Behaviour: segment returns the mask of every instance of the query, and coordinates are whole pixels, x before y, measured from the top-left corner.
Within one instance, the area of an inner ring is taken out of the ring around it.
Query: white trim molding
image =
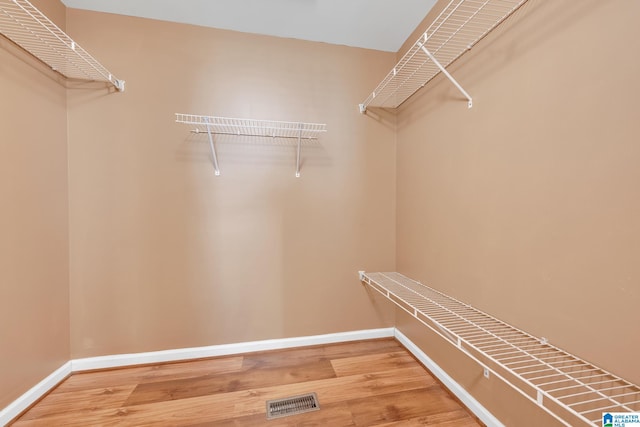
[[[4,426],[17,417],[24,411],[40,399],[72,373],[91,370],[106,369],[145,364],[159,363],[230,355],[272,350],[363,340],[394,337],[395,328],[385,328],[345,332],[311,336],[268,340],[201,347],[159,351],[142,353],[124,354],[77,359],[71,360],[44,379],[6,407],[0,411],[0,426]]]
[[[0,426],[5,426],[7,424],[40,399],[72,373],[72,363],[69,361],[45,378],[6,407],[0,411]]]
[[[453,394],[477,417],[488,427],[505,427],[502,423],[482,405],[458,383],[430,358],[415,344],[399,330],[395,329],[395,338],[410,352],[435,376],[442,382],[449,391]]]
[[[72,360],[72,372],[79,372],[91,370],[113,368],[136,365],[167,362],[232,355],[261,351],[276,350],[297,347],[328,344],[343,342],[372,339],[394,337],[395,328],[378,329],[336,333],[323,335],[267,340],[189,348],[130,354],[125,354],[78,359]]]
[[[179,361],[193,359],[224,356],[254,352],[339,343],[344,342],[394,337],[428,369],[476,416],[489,427],[505,427],[496,418],[408,338],[394,327],[356,331],[301,337],[267,340],[160,351],[106,356],[77,359],[69,361],[5,408],[0,411],[0,427],[7,424],[40,399],[72,373],[93,370],[106,369],[137,365]]]

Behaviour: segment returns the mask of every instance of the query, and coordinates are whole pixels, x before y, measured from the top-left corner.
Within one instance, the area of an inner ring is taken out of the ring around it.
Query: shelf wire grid
[[[68,78],[84,80],[109,82],[120,91],[124,91],[124,81],[118,79],[63,31],[36,8],[28,0],[0,0],[0,33],[46,64],[55,71]]]
[[[207,133],[209,127],[212,133],[217,134],[282,138],[287,138],[309,140],[317,139],[321,133],[326,132],[326,124],[295,122],[278,121],[245,119],[197,115],[176,113],[176,122],[185,124],[194,125],[194,133]]]
[[[397,108],[418,90],[442,71],[426,54],[422,48],[426,48],[445,69],[527,1],[528,0],[451,0],[429,27],[361,105],[361,110],[365,110],[369,106],[391,108]]]
[[[457,347],[500,378],[568,426],[574,426],[578,422],[591,426],[601,426],[602,412],[640,412],[640,387],[550,344],[473,307],[398,273],[363,273],[362,281],[394,303]]]
[[[207,134],[216,176],[220,173],[213,137],[214,134],[225,135],[247,136],[269,138],[287,138],[297,140],[295,177],[300,178],[302,140],[316,140],[322,132],[326,132],[326,124],[246,119],[176,113],[176,122],[194,126],[193,132],[199,134]]]

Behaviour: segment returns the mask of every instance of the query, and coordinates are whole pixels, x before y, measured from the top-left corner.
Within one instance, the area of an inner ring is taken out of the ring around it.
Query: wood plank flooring
[[[419,426],[468,427],[481,425],[394,339],[382,339],[257,353],[176,363],[133,367],[95,372],[74,374],[13,423],[12,427],[61,426],[186,426],[191,427],[274,426]],[[320,410],[272,420],[266,420],[266,401],[309,393],[317,392]]]

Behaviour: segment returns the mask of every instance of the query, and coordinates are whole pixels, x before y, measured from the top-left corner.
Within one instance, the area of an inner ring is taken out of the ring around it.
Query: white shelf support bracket
[[[296,170],[296,175],[295,173],[296,178],[300,178],[300,157],[301,147],[302,131],[302,127],[303,127],[302,123],[299,123],[298,126],[297,148]]]
[[[214,144],[213,137],[210,126],[208,123],[206,127],[207,129],[208,139],[213,161],[215,173],[216,176],[219,176],[220,174],[215,148]]]
[[[362,104],[359,104],[359,111],[361,114],[365,114],[367,110],[366,105],[364,103],[360,103]]]
[[[453,77],[440,63],[422,43],[418,45],[425,54],[454,85],[465,97],[468,101],[468,108],[472,108],[472,98]]]
[[[114,84],[114,85],[119,92],[124,92],[125,90],[125,80],[115,79]]]
[[[364,282],[365,272],[365,271],[358,271],[359,280],[362,282],[363,280]]]

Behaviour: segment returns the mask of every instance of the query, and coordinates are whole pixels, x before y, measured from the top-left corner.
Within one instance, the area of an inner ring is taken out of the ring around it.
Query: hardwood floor
[[[481,425],[394,339],[382,339],[232,356],[185,362],[74,374],[13,423],[13,427],[42,426],[186,426],[192,427],[221,426],[421,426],[471,427]],[[272,420],[266,420],[266,401],[304,394],[317,392],[320,410]]]

